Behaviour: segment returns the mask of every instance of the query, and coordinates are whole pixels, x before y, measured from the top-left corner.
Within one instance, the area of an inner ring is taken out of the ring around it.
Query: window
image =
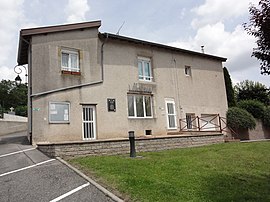
[[[49,105],[49,122],[52,123],[69,123],[69,119],[70,103],[66,102],[50,102]]]
[[[185,66],[185,75],[187,76],[191,76],[191,67],[189,66]]]
[[[128,115],[129,117],[140,118],[152,118],[152,99],[150,95],[128,95]]]
[[[166,100],[165,101],[166,105],[167,119],[167,125],[168,129],[177,129],[176,118],[175,104],[174,100],[170,99]]]
[[[189,113],[186,114],[186,119],[187,129],[191,129],[196,128],[196,121],[195,114]]]
[[[65,71],[76,72],[80,72],[79,61],[79,51],[73,50],[61,50],[61,69]]]
[[[138,66],[139,76],[139,80],[148,81],[152,81],[153,76],[152,78],[151,62],[150,58],[138,58]]]

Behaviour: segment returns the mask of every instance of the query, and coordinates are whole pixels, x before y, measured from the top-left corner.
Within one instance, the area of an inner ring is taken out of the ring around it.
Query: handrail
[[[201,117],[197,116],[192,118],[191,119],[190,121],[185,118],[183,119],[179,119],[180,130],[181,132],[186,131],[218,131],[222,133],[224,132],[229,133],[238,137],[238,134],[231,128],[227,125],[227,120],[225,117],[221,117],[219,114],[214,114],[216,115],[208,115]],[[211,119],[206,119],[209,118]]]

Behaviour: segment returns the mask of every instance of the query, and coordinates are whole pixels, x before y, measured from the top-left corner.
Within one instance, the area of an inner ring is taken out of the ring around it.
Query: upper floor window
[[[128,95],[128,116],[134,118],[152,118],[152,99],[151,95],[130,95],[132,94]]]
[[[185,75],[187,76],[191,76],[191,67],[189,66],[185,66]]]
[[[139,76],[139,80],[148,81],[152,81],[152,76],[151,63],[151,59],[149,58],[145,58],[139,57],[138,60],[138,66]]]
[[[79,51],[77,50],[67,50],[63,49],[62,51],[61,49],[61,69],[65,71],[76,72],[80,72],[79,59]]]

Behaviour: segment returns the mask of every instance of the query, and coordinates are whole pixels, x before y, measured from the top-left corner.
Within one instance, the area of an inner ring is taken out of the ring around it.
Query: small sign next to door
[[[108,98],[107,101],[108,111],[111,112],[115,112],[116,110],[116,103],[115,99]]]

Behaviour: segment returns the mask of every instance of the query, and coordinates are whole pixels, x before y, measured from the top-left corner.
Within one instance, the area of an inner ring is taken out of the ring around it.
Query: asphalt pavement
[[[72,169],[56,159],[50,158],[45,155],[28,143],[25,132],[2,136],[0,136],[0,202],[19,202],[24,201],[28,202],[67,201],[76,201],[81,202],[85,201],[98,202],[110,202],[115,201],[105,193],[102,191],[90,181],[80,175]]]

